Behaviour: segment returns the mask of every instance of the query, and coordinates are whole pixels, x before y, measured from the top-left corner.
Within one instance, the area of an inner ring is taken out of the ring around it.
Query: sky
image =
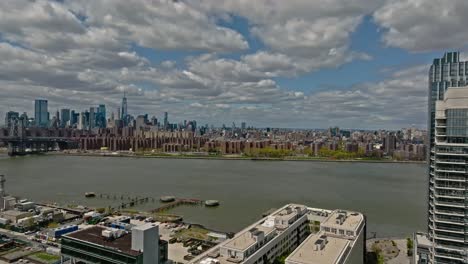
[[[396,129],[413,126],[422,128],[426,126],[428,69],[433,60],[448,51],[461,51],[463,58],[468,58],[468,15],[468,0],[451,0],[443,3],[439,0],[133,0],[1,0],[0,5],[0,117],[8,111],[26,112],[33,117],[33,101],[37,98],[48,99],[51,116],[57,109],[70,108],[81,112],[102,103],[106,105],[108,113],[117,112],[123,93],[127,93],[129,114],[146,114],[162,118],[165,111],[169,112],[169,121],[197,120],[199,124],[227,125],[244,123],[257,127],[324,128],[335,126],[360,129]]]

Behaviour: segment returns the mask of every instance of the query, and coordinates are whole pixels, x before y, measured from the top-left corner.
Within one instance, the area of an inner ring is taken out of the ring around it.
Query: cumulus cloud
[[[110,28],[119,32],[119,37],[128,41],[135,42],[144,47],[160,49],[185,49],[218,51],[222,52],[248,49],[248,43],[244,40],[243,36],[234,30],[216,25],[206,14],[195,9],[183,1],[161,0],[103,0],[99,1],[91,0],[71,0],[65,2],[73,11],[85,17],[84,24],[99,28]]]
[[[0,116],[9,110],[32,112],[32,100],[41,97],[49,99],[51,112],[64,106],[80,110],[103,103],[113,112],[117,108],[124,91],[128,94],[131,113],[159,114],[167,110],[174,119],[195,119],[217,124],[243,121],[262,126],[321,127],[330,125],[372,127],[398,127],[414,123],[424,127],[427,71],[423,65],[392,72],[382,81],[319,91],[305,89],[300,91],[279,86],[278,78],[295,78],[321,69],[338,67],[354,60],[371,60],[370,55],[352,50],[351,37],[366,15],[373,14],[375,22],[384,28],[384,41],[387,45],[405,48],[413,51],[430,50],[455,45],[451,42],[464,43],[468,40],[458,24],[463,24],[463,16],[458,13],[466,7],[464,0],[454,0],[455,6],[441,5],[443,13],[437,15],[430,9],[432,1],[334,0],[198,0],[194,1],[178,0],[76,0],[54,1],[0,0]],[[252,50],[244,35],[227,25],[236,17],[246,18],[249,37],[262,42],[261,50]],[[192,56],[180,59],[159,60],[159,51],[191,51]],[[142,46],[154,52],[157,62],[136,52],[134,46]],[[410,20],[411,12],[419,19]]]
[[[452,48],[463,48],[468,42],[468,33],[466,30],[466,24],[468,24],[468,16],[465,15],[468,10],[468,1],[464,0],[441,1],[435,0],[387,0],[385,4],[377,10],[374,14],[375,21],[384,28],[383,42],[389,46],[402,48],[417,52],[424,51],[438,50]]]

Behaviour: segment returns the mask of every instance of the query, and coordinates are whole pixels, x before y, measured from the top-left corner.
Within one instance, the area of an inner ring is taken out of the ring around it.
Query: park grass
[[[43,252],[37,252],[27,257],[33,260],[37,261],[41,263],[50,264],[55,263],[60,260],[60,257],[55,255],[50,254]]]

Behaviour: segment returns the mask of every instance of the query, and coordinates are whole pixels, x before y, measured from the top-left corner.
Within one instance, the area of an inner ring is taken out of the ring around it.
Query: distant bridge
[[[79,144],[79,140],[78,139],[63,137],[27,137],[26,135],[25,128],[21,119],[17,119],[12,122],[11,128],[10,126],[9,136],[4,137],[0,137],[0,141],[4,142],[8,147],[8,155],[12,156],[21,155],[40,153],[51,151],[67,149],[73,148],[77,148]]]

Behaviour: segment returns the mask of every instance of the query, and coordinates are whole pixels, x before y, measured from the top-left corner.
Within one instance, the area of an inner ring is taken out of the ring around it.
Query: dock
[[[179,198],[181,199],[177,199],[173,202],[168,203],[161,206],[155,209],[151,210],[152,213],[157,213],[161,212],[174,208],[178,206],[185,205],[203,205],[203,200],[195,199],[189,199]]]

